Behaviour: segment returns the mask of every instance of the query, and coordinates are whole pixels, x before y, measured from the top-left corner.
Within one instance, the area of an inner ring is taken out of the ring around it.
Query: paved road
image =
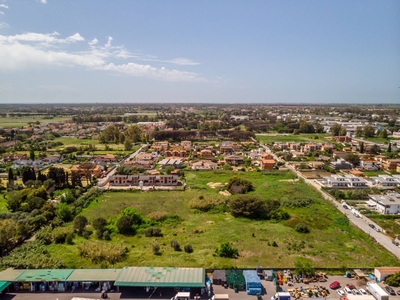
[[[104,187],[107,183],[109,179],[109,177],[113,176],[116,172],[117,167],[125,162],[133,159],[143,148],[147,146],[147,144],[143,144],[138,150],[131,154],[126,158],[121,161],[108,173],[106,177],[99,179],[97,185],[99,187]]]
[[[321,189],[321,186],[314,181],[306,178],[297,170],[292,166],[286,163],[286,167],[295,173],[298,177],[303,179],[306,183],[312,186],[318,190],[325,199],[331,201],[336,207],[339,211],[346,215],[350,222],[373,238],[381,245],[395,256],[400,259],[400,248],[392,243],[392,239],[381,232],[377,232],[368,225],[373,224],[378,228],[380,227],[365,216],[357,217],[348,209],[346,209],[331,196]],[[277,161],[282,161],[267,147],[269,146],[264,146],[265,150],[273,155]]]

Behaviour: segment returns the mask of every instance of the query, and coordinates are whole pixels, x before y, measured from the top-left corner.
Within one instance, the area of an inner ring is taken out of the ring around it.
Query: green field
[[[9,211],[8,210],[6,205],[7,203],[6,199],[4,197],[4,192],[0,192],[0,213],[5,212]]]
[[[51,119],[47,119],[42,117],[33,117],[26,116],[22,117],[0,117],[0,128],[4,127],[5,128],[9,128],[26,126],[30,124],[27,123],[34,123],[38,121],[42,124],[60,122],[71,119],[71,117],[55,117]]]
[[[312,142],[316,143],[321,142],[326,142],[329,141],[324,138],[332,135],[326,134],[301,134],[295,135],[291,134],[287,135],[275,134],[277,135],[256,135],[256,136],[260,143],[266,144],[270,144],[276,142]]]
[[[307,260],[315,267],[347,267],[370,268],[376,266],[400,265],[399,261],[366,235],[349,224],[346,218],[334,208],[332,204],[322,200],[317,192],[301,181],[293,181],[293,174],[289,172],[273,172],[269,173],[253,172],[234,173],[229,171],[199,172],[192,171],[186,173],[187,190],[183,192],[174,191],[144,192],[107,192],[101,196],[82,212],[90,221],[97,217],[113,218],[125,207],[135,207],[144,217],[153,212],[167,213],[169,215],[178,215],[182,221],[161,222],[157,225],[162,229],[163,237],[145,237],[141,230],[134,236],[126,236],[114,233],[110,242],[103,241],[103,243],[122,243],[130,249],[125,260],[111,266],[120,267],[129,265],[140,266],[172,266],[218,268],[241,267],[253,268],[258,265],[278,268],[292,267],[299,258]],[[212,182],[225,183],[234,175],[250,180],[256,188],[253,193],[265,199],[276,199],[288,201],[295,199],[311,199],[315,201],[311,206],[300,208],[284,208],[292,215],[290,220],[280,222],[261,220],[253,220],[232,217],[230,213],[217,210],[207,213],[191,209],[190,204],[201,196],[205,199],[223,200],[227,198],[205,184]],[[111,267],[103,263],[95,263],[79,256],[77,246],[85,241],[82,237],[76,237],[74,241],[75,245],[55,244],[48,246],[51,255],[60,259],[70,268]],[[214,255],[215,249],[223,242],[229,242],[239,250],[240,257],[236,259],[221,258]],[[190,254],[173,250],[170,246],[171,239],[177,240],[182,248],[187,242],[193,246],[194,252]],[[300,222],[308,225],[311,231],[308,235],[296,232],[293,228]],[[158,244],[161,248],[161,255],[153,255],[152,244]],[[271,246],[276,241],[277,247]]]
[[[89,145],[94,145],[96,149],[96,154],[103,154],[119,152],[124,151],[124,144],[107,144],[107,146],[105,144],[100,144],[98,140],[86,139],[70,138],[66,138],[62,137],[60,138],[56,138],[51,141],[56,142],[62,142],[64,146],[60,146],[56,149],[64,148],[68,146],[73,146],[77,147]],[[131,152],[133,152],[140,147],[135,145]],[[108,147],[109,151],[105,149]]]

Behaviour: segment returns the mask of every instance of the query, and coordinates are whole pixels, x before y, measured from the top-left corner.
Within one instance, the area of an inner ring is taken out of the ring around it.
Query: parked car
[[[374,224],[370,224],[369,225],[371,228],[375,228],[375,225]]]
[[[393,288],[389,286],[386,286],[385,288],[387,292],[391,295],[396,295],[396,294]]]
[[[337,289],[337,293],[338,293],[340,297],[345,296],[345,295],[344,291],[339,289],[338,291]]]
[[[365,290],[361,288],[362,289],[359,289],[360,294],[364,295],[368,295],[367,294],[366,290]]]
[[[340,287],[340,283],[337,281],[335,281],[333,282],[328,286],[332,289],[336,289]]]
[[[345,287],[344,289],[344,293],[347,295],[351,295],[352,294],[352,290],[348,287]]]
[[[354,295],[360,295],[361,293],[356,289],[352,289],[353,296]]]
[[[377,227],[373,228],[376,230],[374,231],[381,232],[381,229]]]
[[[398,290],[397,293],[397,295],[400,295],[400,290]]]

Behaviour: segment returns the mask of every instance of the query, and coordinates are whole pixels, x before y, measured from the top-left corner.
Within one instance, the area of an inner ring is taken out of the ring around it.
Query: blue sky
[[[220,0],[216,1],[90,0],[0,0],[0,103],[93,102],[133,102],[274,103],[400,103],[400,1],[339,0],[291,1],[244,1]]]

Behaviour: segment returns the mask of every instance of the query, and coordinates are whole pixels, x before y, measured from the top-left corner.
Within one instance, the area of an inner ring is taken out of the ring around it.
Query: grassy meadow
[[[81,213],[90,221],[100,216],[109,220],[116,217],[121,210],[128,207],[136,208],[144,217],[156,212],[179,216],[179,219],[168,219],[158,224],[162,231],[164,237],[146,237],[140,229],[135,236],[129,236],[113,233],[111,241],[102,241],[102,243],[121,243],[130,249],[124,260],[111,266],[118,267],[130,265],[137,266],[169,266],[223,268],[236,267],[254,267],[258,265],[280,268],[293,266],[298,259],[308,260],[315,267],[355,267],[359,268],[379,266],[400,265],[399,261],[366,235],[349,224],[345,216],[338,212],[331,203],[322,200],[318,193],[301,181],[293,181],[294,175],[289,172],[273,172],[269,173],[255,172],[234,173],[229,171],[199,172],[185,172],[187,187],[186,191],[128,192],[107,192],[97,198]],[[223,208],[203,212],[191,208],[191,203],[201,198],[217,201],[229,201],[233,196],[223,196],[217,190],[206,185],[210,182],[226,183],[233,176],[238,176],[251,181],[256,188],[252,193],[266,200],[277,199],[288,202],[294,199],[310,199],[314,201],[310,206],[298,208],[284,208],[292,216],[288,221],[254,220],[235,218]],[[47,247],[52,256],[63,260],[68,268],[112,267],[104,263],[95,263],[79,255],[77,246],[86,241],[83,237],[74,237],[74,245],[54,244]],[[222,258],[214,256],[215,248],[224,242],[229,242],[240,251],[237,259]],[[193,246],[194,252],[190,254],[180,251],[174,251],[170,245],[172,239],[177,240],[182,247],[188,243]],[[306,223],[310,229],[310,234],[297,233],[293,228],[299,223]],[[161,255],[153,255],[152,248],[153,244],[160,245]],[[94,234],[89,239],[95,239]]]
[[[56,142],[61,142],[64,144],[61,146],[55,148],[59,150],[69,146],[73,146],[78,147],[83,146],[94,145],[96,149],[95,153],[98,154],[102,154],[115,153],[119,152],[124,151],[124,144],[100,144],[98,140],[86,139],[71,138],[59,137],[61,138],[56,138],[51,141]],[[132,150],[132,152],[133,152],[139,148],[139,146],[134,146]]]
[[[325,139],[325,137],[329,137],[332,135],[326,134],[296,134],[298,135],[290,134],[285,135],[277,134],[275,135],[256,135],[256,136],[260,143],[266,144],[270,144],[276,142],[312,142],[316,143],[321,142],[327,142],[329,141]]]
[[[71,119],[71,117],[55,117],[50,119],[48,118],[30,116],[18,117],[12,117],[6,116],[8,117],[0,117],[0,128],[9,128],[20,127],[29,125],[29,123],[34,123],[38,121],[42,124],[48,123],[52,123],[65,121]]]

